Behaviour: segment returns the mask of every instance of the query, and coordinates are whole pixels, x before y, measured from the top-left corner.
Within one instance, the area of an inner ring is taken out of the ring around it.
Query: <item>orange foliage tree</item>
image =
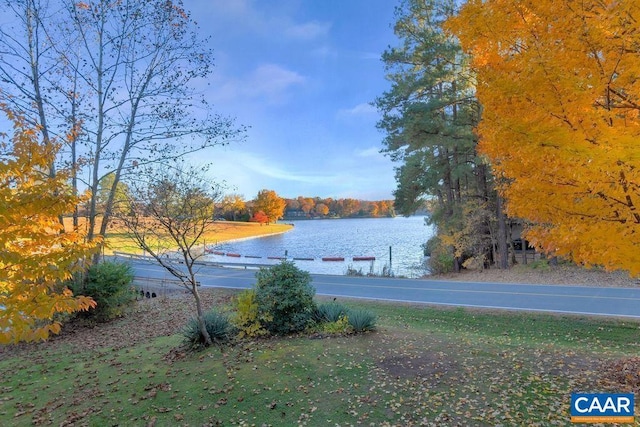
[[[36,130],[27,128],[22,120],[7,112],[7,116],[14,122],[13,136],[10,141],[3,139],[0,143],[0,273],[0,343],[13,343],[21,341],[34,341],[47,339],[50,334],[60,332],[61,323],[56,317],[56,313],[69,313],[94,307],[96,303],[89,297],[75,296],[63,283],[85,267],[84,261],[96,250],[97,241],[85,244],[84,235],[75,230],[61,233],[62,227],[58,216],[71,212],[79,201],[67,183],[70,175],[60,170],[53,178],[49,173],[49,166],[55,158],[59,145],[52,142],[46,145],[38,143]]]
[[[315,211],[317,215],[324,216],[328,215],[329,211],[329,207],[326,204],[322,203],[317,203],[315,207]]]
[[[262,211],[266,216],[268,218],[267,223],[276,221],[283,216],[286,205],[286,201],[278,195],[275,191],[271,190],[263,189],[258,194],[253,204],[254,210],[255,212]]]
[[[258,211],[252,216],[251,221],[253,222],[257,222],[261,224],[267,224],[269,223],[269,219],[267,215],[262,211]]]
[[[564,256],[586,265],[601,265],[609,269],[625,269],[636,275],[640,274],[640,131],[640,33],[637,29],[640,21],[640,4],[635,0],[589,0],[578,2],[567,0],[472,0],[463,7],[459,15],[448,23],[449,28],[459,37],[464,48],[471,53],[478,80],[477,96],[483,106],[483,118],[478,128],[481,152],[488,156],[501,183],[500,189],[507,201],[507,211],[511,216],[523,218],[532,224],[526,233],[527,238],[547,252]]]

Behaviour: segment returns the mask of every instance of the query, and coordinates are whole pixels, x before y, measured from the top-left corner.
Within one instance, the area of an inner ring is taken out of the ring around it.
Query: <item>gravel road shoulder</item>
[[[537,263],[530,265],[516,265],[507,270],[491,269],[482,271],[476,270],[466,270],[458,274],[437,275],[428,277],[437,280],[443,280],[477,282],[488,282],[563,285],[576,285],[602,287],[640,287],[640,279],[629,277],[627,272],[620,271],[608,272],[596,268],[588,269],[573,265],[567,265],[563,264],[555,266]]]

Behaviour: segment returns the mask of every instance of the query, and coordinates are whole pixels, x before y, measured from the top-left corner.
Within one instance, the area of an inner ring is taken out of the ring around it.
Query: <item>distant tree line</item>
[[[282,218],[294,219],[315,218],[395,217],[395,212],[393,200],[368,201],[349,198],[340,199],[313,197],[281,198],[272,190],[261,190],[255,199],[246,201],[242,195],[236,194],[225,195],[217,204],[216,217],[231,221],[273,222]]]
[[[393,200],[369,201],[349,198],[341,199],[300,196],[294,199],[286,199],[285,217],[290,218],[317,218],[336,217],[343,218],[366,217],[394,217],[395,215]]]

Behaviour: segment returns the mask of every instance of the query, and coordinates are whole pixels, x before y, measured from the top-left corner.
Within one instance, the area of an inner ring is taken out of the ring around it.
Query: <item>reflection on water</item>
[[[207,259],[214,261],[245,263],[274,264],[279,262],[278,258],[285,257],[294,261],[298,267],[311,273],[326,274],[344,274],[349,267],[364,273],[382,274],[383,269],[391,268],[395,276],[418,277],[425,274],[422,244],[426,242],[433,232],[432,227],[424,225],[424,217],[396,218],[378,218],[292,221],[295,226],[290,232],[278,235],[226,243],[215,246],[215,251],[240,255],[240,257],[210,254]],[[322,258],[344,258],[344,261],[322,261]],[[375,257],[375,261],[365,260],[352,260],[355,258],[368,258]]]

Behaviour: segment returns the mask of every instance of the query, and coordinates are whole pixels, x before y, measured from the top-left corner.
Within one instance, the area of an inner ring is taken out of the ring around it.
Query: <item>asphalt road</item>
[[[317,294],[331,296],[454,306],[529,311],[640,318],[640,288],[614,288],[578,286],[460,282],[431,280],[319,275],[312,275]],[[199,266],[198,279],[203,287],[250,288],[255,282],[255,274],[256,270]],[[171,279],[170,275],[157,264],[139,260],[130,260],[137,277],[161,279]]]

